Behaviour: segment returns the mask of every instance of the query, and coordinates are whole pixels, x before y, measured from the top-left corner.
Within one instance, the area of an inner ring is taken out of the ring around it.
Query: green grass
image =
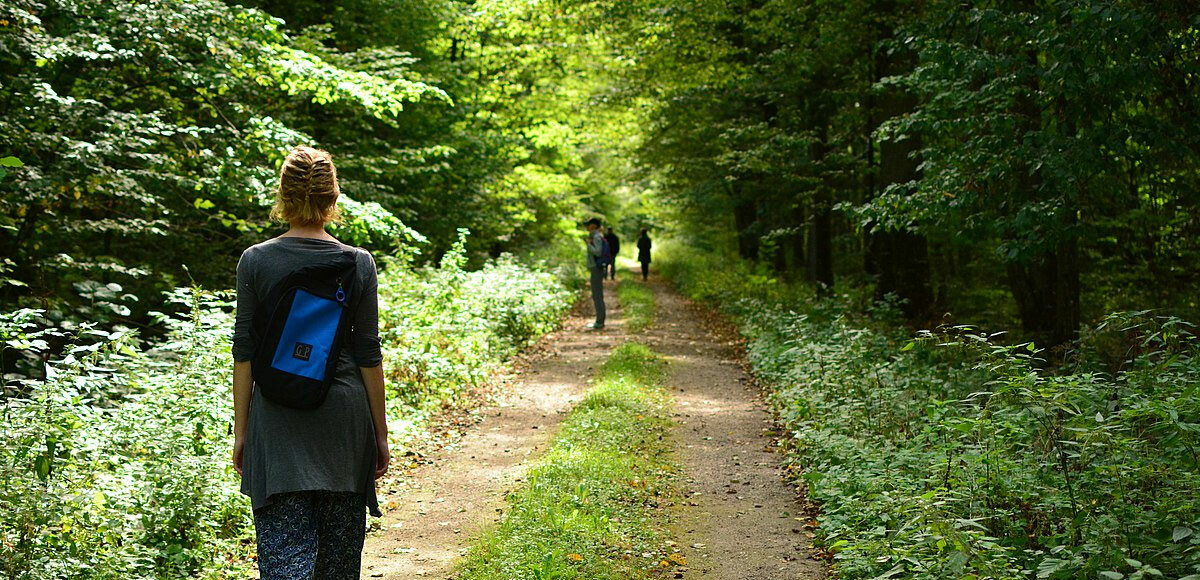
[[[640,332],[646,328],[653,319],[656,307],[655,297],[652,290],[643,283],[630,280],[623,280],[617,287],[618,297],[626,318],[626,327],[629,332]]]
[[[676,494],[669,442],[664,437],[670,425],[668,399],[660,389],[665,364],[660,357],[641,344],[629,343],[617,348],[598,373],[594,386],[566,419],[551,449],[531,470],[526,486],[509,496],[510,507],[499,525],[478,540],[457,573],[459,580],[492,579],[624,579],[645,577],[648,571],[683,562],[678,556],[671,556],[667,543],[665,507]]]

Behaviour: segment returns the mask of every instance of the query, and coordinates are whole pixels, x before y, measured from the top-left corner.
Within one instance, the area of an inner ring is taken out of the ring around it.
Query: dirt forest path
[[[670,360],[670,374],[666,384],[676,404],[677,457],[686,478],[687,496],[672,514],[672,530],[690,566],[681,577],[720,580],[813,580],[825,577],[826,565],[812,557],[811,534],[800,521],[806,512],[793,487],[782,478],[780,455],[774,450],[774,424],[758,389],[741,365],[733,331],[716,323],[705,329],[704,321],[714,321],[710,312],[686,301],[660,281],[651,279],[658,306],[654,324],[646,331],[645,343]]]
[[[606,359],[612,348],[628,340],[612,282],[606,282],[605,294],[609,319],[603,332],[591,331],[584,326],[595,318],[588,299],[580,302],[586,306],[574,309],[561,329],[544,337],[513,365],[513,381],[498,391],[496,400],[480,411],[484,419],[455,442],[434,453],[403,478],[397,491],[380,497],[381,506],[386,506],[380,532],[369,533],[363,553],[362,577],[402,580],[413,578],[448,578],[455,562],[484,527],[498,520],[505,506],[503,497],[520,483],[526,470],[547,448],[561,422],[588,387],[593,372]],[[394,458],[391,469],[397,470],[409,458]]]
[[[640,340],[670,359],[670,374],[666,384],[675,402],[675,443],[685,479],[686,498],[671,511],[672,533],[689,564],[681,577],[721,580],[823,579],[825,564],[811,558],[811,535],[797,519],[805,512],[793,488],[781,479],[779,455],[772,451],[771,420],[758,392],[739,363],[735,340],[719,328],[713,334],[701,322],[710,319],[705,311],[679,297],[665,283],[651,279],[658,307],[653,325],[640,335],[626,334],[613,283],[605,282],[609,319],[606,331],[593,333],[584,327],[591,319],[590,301],[576,309],[560,330],[544,338],[515,365],[514,380],[503,389],[496,403],[482,410],[483,420],[455,443],[435,453],[408,474],[397,492],[381,496],[381,504],[394,506],[381,520],[382,529],[367,536],[362,578],[450,578],[454,564],[478,534],[502,515],[505,494],[520,484],[527,468],[545,451],[564,417],[587,389],[594,371],[615,347],[631,339]]]

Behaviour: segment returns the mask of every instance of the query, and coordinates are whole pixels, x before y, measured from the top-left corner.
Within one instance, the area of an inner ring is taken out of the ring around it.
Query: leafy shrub
[[[0,433],[0,460],[4,475],[0,490],[0,572],[11,578],[118,578],[183,577],[202,572],[214,578],[233,571],[217,559],[244,552],[251,514],[237,493],[236,477],[228,461],[231,408],[229,404],[229,294],[179,290],[171,299],[191,306],[191,317],[163,319],[170,330],[169,340],[150,349],[142,349],[131,334],[120,332],[97,337],[101,340],[69,350],[63,359],[47,366],[45,381],[22,381],[23,396],[3,399],[4,428]]]
[[[963,327],[911,337],[884,308],[866,312],[835,301],[818,302],[780,284],[748,277],[745,266],[728,267],[723,275],[711,257],[679,249],[664,267],[685,293],[712,301],[737,321],[748,340],[749,357],[788,433],[785,442],[792,471],[822,508],[819,537],[834,553],[841,578],[1185,578],[1200,579],[1200,455],[1200,344],[1190,323],[1143,312],[1112,315],[1089,332],[1064,364],[1048,365],[1033,344],[1007,345]]]
[[[534,339],[556,327],[569,306],[573,295],[553,274],[523,266],[510,256],[504,256],[475,271],[466,271],[465,235],[443,259],[440,268],[409,269],[402,267],[387,267],[380,280],[381,312],[381,332],[388,369],[396,380],[391,383],[399,400],[416,410],[453,401],[466,389],[481,384],[494,365]]]

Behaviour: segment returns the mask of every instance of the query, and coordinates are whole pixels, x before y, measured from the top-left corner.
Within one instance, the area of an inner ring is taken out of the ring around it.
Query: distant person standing
[[[640,262],[643,275],[643,280],[647,280],[649,272],[649,265],[651,261],[651,253],[652,243],[646,228],[642,228],[637,242],[638,252],[638,261]]]
[[[585,224],[588,234],[586,243],[587,247],[586,262],[590,275],[590,286],[596,313],[596,321],[587,327],[598,330],[604,328],[606,312],[603,294],[603,283],[607,265],[604,260],[606,241],[601,232],[601,221],[597,218],[591,218]]]
[[[611,261],[608,267],[611,279],[615,280],[616,268],[615,261],[620,249],[620,242],[619,238],[614,232],[613,228],[609,227],[604,237],[608,243],[611,256]]]

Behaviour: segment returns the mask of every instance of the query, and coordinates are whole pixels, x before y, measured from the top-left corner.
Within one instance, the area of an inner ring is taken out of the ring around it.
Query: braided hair
[[[338,220],[340,216],[336,202],[337,197],[340,192],[335,168],[330,155],[327,151],[301,145],[292,150],[285,159],[280,171],[280,181],[275,203],[271,211],[271,217],[278,220],[301,225],[319,225]]]

